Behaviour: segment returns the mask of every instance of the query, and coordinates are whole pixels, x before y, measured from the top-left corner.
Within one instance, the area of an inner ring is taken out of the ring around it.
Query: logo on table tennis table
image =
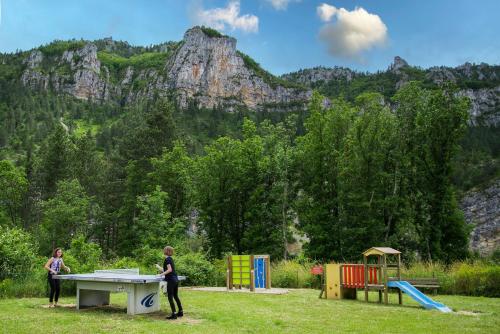
[[[142,305],[149,308],[149,307],[153,306],[154,302],[154,296],[158,293],[152,293],[150,294],[145,296],[141,301],[141,305]]]

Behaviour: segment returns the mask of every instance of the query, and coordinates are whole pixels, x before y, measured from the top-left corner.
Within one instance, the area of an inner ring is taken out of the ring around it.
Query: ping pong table
[[[154,312],[160,310],[160,285],[165,283],[162,277],[158,277],[154,275],[139,275],[139,269],[115,269],[111,270],[97,270],[93,273],[81,274],[53,275],[53,279],[72,280],[77,282],[76,308],[79,309],[84,307],[110,305],[110,292],[126,292],[128,296],[127,301],[127,314],[131,315]],[[179,280],[184,280],[185,276],[179,276]]]

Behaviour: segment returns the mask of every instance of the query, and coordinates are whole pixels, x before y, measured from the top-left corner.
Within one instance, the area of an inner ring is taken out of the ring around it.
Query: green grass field
[[[185,317],[175,321],[164,320],[168,310],[167,301],[163,298],[161,312],[147,315],[129,316],[125,313],[126,294],[112,294],[111,302],[114,307],[76,311],[74,307],[75,297],[65,297],[60,300],[62,307],[46,309],[47,299],[33,298],[0,300],[0,321],[2,333],[201,333],[205,334],[214,333],[427,333],[498,333],[500,326],[500,299],[476,297],[450,296],[436,296],[435,299],[447,305],[457,312],[450,314],[444,314],[437,311],[424,310],[406,297],[404,306],[391,305],[387,306],[351,300],[336,301],[318,299],[318,290],[292,290],[288,295],[272,295],[191,291],[184,288],[180,293],[185,309]],[[397,299],[397,295],[392,294],[390,300],[394,303]]]

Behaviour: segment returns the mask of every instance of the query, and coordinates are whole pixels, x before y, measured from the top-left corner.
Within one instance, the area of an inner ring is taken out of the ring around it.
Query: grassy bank
[[[112,308],[77,311],[71,307],[65,307],[50,309],[44,307],[47,303],[46,299],[36,298],[0,300],[0,314],[1,332],[6,333],[58,332],[63,333],[153,333],[161,332],[182,333],[341,333],[493,333],[500,327],[500,299],[478,297],[436,296],[437,300],[446,304],[458,312],[450,314],[424,310],[405,297],[405,305],[401,307],[396,305],[386,306],[358,301],[349,301],[319,300],[315,290],[292,290],[288,295],[266,295],[208,292],[181,290],[181,297],[185,306],[186,316],[181,320],[169,322],[163,319],[167,310],[167,302],[162,299],[162,312],[148,315],[128,316],[125,312],[126,294],[112,294]],[[61,304],[74,304],[74,297],[63,297]],[[396,302],[396,295],[391,295],[391,302]]]

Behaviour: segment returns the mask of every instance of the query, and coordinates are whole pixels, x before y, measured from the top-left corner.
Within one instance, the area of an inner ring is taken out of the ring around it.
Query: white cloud
[[[299,2],[302,0],[265,0],[268,2],[277,10],[286,10],[290,2]]]
[[[324,3],[317,7],[317,13],[321,20],[325,22],[328,22],[337,11],[337,8],[328,4]]]
[[[326,22],[320,30],[319,37],[327,46],[330,55],[361,60],[361,53],[376,47],[384,46],[387,41],[387,27],[378,15],[369,13],[365,9],[358,7],[351,11],[326,4],[323,4],[317,7],[317,13],[321,20]]]
[[[228,2],[227,6],[222,8],[206,9],[206,10],[199,6],[195,9],[194,18],[197,24],[208,26],[218,30],[223,31],[228,28],[232,30],[238,29],[243,31],[256,33],[258,30],[259,19],[257,16],[249,14],[240,15],[240,0],[232,0]]]

